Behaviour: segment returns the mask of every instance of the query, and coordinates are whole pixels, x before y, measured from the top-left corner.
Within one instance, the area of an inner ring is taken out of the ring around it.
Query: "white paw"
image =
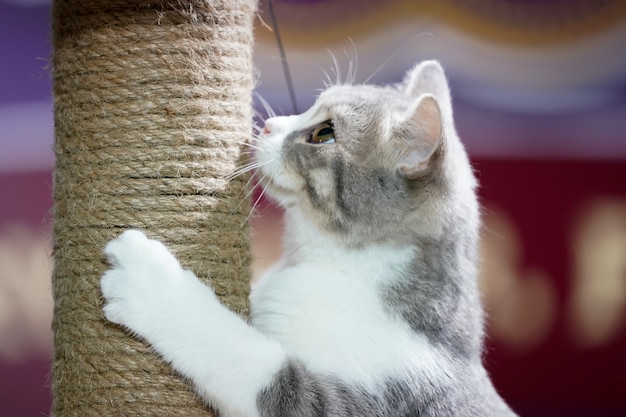
[[[107,244],[104,252],[111,266],[101,278],[101,290],[106,302],[103,311],[108,320],[125,326],[141,336],[145,336],[167,309],[173,297],[185,286],[185,282],[191,273],[182,269],[178,261],[161,242],[148,239],[141,231],[129,230]]]

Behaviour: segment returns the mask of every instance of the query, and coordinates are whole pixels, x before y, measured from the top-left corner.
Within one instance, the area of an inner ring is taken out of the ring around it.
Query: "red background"
[[[554,325],[545,339],[533,349],[521,353],[492,338],[488,340],[485,360],[497,388],[516,410],[525,416],[611,416],[626,415],[626,333],[624,329],[608,343],[596,348],[583,348],[574,344],[565,324],[565,302],[571,291],[571,244],[572,228],[578,215],[590,201],[599,198],[617,198],[626,200],[626,162],[610,162],[547,160],[479,160],[473,161],[480,184],[481,199],[489,205],[496,205],[510,216],[520,232],[523,245],[522,265],[539,265],[548,272],[557,290],[557,314]],[[0,416],[31,415],[47,412],[50,400],[48,385],[49,362],[46,357],[15,364],[0,363]],[[17,222],[28,224],[32,228],[46,230],[51,206],[51,174],[46,171],[37,173],[0,175],[0,195],[5,196],[0,207],[0,227]]]

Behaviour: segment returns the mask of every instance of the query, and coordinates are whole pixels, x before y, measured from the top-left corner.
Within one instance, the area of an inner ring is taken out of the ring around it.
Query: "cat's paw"
[[[182,271],[182,268],[177,260],[162,243],[156,240],[149,239],[144,233],[138,230],[127,230],[115,239],[109,242],[105,248],[104,252],[108,261],[114,268],[131,269],[136,269],[140,268],[175,273]]]
[[[144,233],[136,230],[129,230],[107,244],[104,252],[111,267],[106,271],[101,280],[101,290],[106,303],[103,309],[106,318],[110,321],[127,327],[138,334],[143,335],[145,331],[158,317],[167,308],[172,296],[183,287],[186,276],[192,273],[184,270],[176,259],[162,243],[155,240],[148,239]]]

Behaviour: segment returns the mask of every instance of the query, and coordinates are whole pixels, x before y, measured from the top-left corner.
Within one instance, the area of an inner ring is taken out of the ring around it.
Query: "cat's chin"
[[[277,184],[268,177],[265,176],[258,179],[258,183],[262,189],[262,195],[269,198],[283,208],[287,208],[294,205],[297,199],[296,195],[294,191],[287,188],[281,186]]]

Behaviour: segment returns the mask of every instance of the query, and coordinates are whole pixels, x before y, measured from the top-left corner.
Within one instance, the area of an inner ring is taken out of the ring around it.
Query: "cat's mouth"
[[[254,173],[257,185],[261,187],[262,191],[260,196],[266,196],[271,198],[275,200],[280,203],[284,202],[284,199],[288,198],[289,196],[293,196],[293,191],[281,185],[274,181],[271,175],[262,172],[262,170],[258,170]]]
[[[298,185],[296,180],[294,184],[294,178],[281,161],[280,147],[273,143],[269,142],[266,137],[265,142],[260,142],[260,147],[254,154],[255,164],[257,167],[254,171],[254,175],[257,185],[262,188],[262,194],[272,198],[281,204],[286,203],[285,199],[293,196]]]

